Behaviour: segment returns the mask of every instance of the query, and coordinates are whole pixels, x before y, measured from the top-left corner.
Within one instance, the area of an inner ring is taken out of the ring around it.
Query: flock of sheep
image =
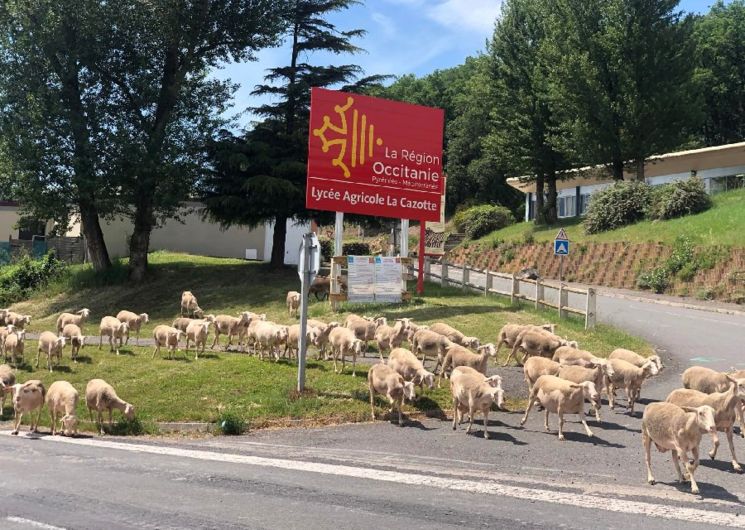
[[[644,381],[664,368],[658,355],[646,358],[626,349],[617,349],[605,360],[579,348],[577,343],[556,335],[553,324],[540,326],[507,324],[499,331],[497,343],[482,344],[478,337],[468,337],[446,323],[418,325],[408,318],[400,318],[390,327],[385,317],[372,318],[350,314],[343,323],[308,319],[307,341],[318,349],[317,359],[333,360],[335,372],[344,372],[347,357],[352,359],[352,375],[356,375],[357,356],[363,356],[370,341],[376,343],[381,360],[367,371],[371,414],[375,420],[374,395],[382,395],[398,413],[398,425],[403,425],[401,407],[404,400],[416,400],[416,389],[440,387],[443,376],[448,377],[453,403],[453,427],[454,431],[467,415],[470,433],[476,412],[483,415],[484,436],[488,439],[488,418],[492,405],[503,410],[505,398],[500,375],[486,375],[489,357],[495,358],[503,344],[511,349],[504,366],[514,359],[522,365],[529,398],[520,426],[525,424],[534,405],[540,405],[545,413],[544,427],[549,431],[549,414],[554,413],[559,416],[558,439],[564,440],[564,414],[577,414],[588,436],[594,436],[585,419],[584,404],[589,401],[596,420],[600,424],[601,392],[606,392],[611,410],[615,407],[616,390],[624,389],[628,408],[632,415]],[[717,431],[726,432],[735,471],[742,471],[734,453],[733,428],[738,419],[744,434],[745,371],[726,374],[694,366],[683,373],[683,387],[670,393],[666,402],[649,404],[644,411],[641,430],[650,484],[654,482],[650,464],[651,443],[663,452],[670,449],[679,480],[690,480],[693,493],[699,492],[694,477],[702,434],[710,432],[715,445],[709,454],[714,459],[719,445]],[[170,325],[157,325],[153,331],[154,346],[153,357],[165,346],[170,359],[184,337],[186,353],[193,342],[196,357],[205,350],[210,329],[215,333],[211,348],[217,346],[221,335],[227,336],[226,351],[236,338],[238,350],[277,360],[284,356],[292,359],[297,353],[300,324],[284,325],[268,321],[265,315],[244,311],[236,316],[204,314],[192,292],[184,291],[181,298],[181,316]],[[11,367],[0,364],[0,384],[3,406],[6,394],[12,394],[15,417],[13,434],[17,434],[23,414],[39,409],[30,431],[36,431],[43,404],[47,405],[52,421],[52,433],[76,434],[78,392],[68,381],[55,381],[47,390],[39,379],[17,384]],[[44,352],[49,370],[62,359],[62,351],[69,340],[74,363],[85,339],[81,330],[91,311],[83,309],[75,313],[62,313],[57,320],[57,334],[46,331],[39,335],[36,366]],[[141,326],[149,321],[148,315],[122,311],[115,316],[102,317],[99,327],[99,349],[107,336],[112,353],[128,342],[131,333],[135,333],[138,343]],[[97,410],[99,427],[103,435],[103,411],[108,409],[110,426],[114,407],[128,418],[134,418],[134,407],[118,397],[113,387],[99,378],[88,382],[85,395],[89,412]],[[0,353],[14,362],[23,357],[24,329],[31,317],[0,309]],[[297,315],[301,294],[291,290],[285,299],[290,316]],[[428,359],[435,363],[431,372],[424,367]],[[686,475],[681,474],[680,463],[685,467]]]

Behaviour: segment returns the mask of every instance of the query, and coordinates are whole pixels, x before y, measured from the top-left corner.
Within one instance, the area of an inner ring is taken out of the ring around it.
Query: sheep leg
[[[404,427],[402,412],[403,397],[402,399],[396,401],[396,405],[398,410],[398,424],[400,427]]]
[[[38,431],[38,426],[42,412],[43,406],[40,406],[34,422],[33,423],[31,428],[30,431],[31,432],[37,433]]]
[[[736,415],[736,421],[739,421],[740,425],[740,436],[745,438],[745,402],[740,401],[735,409]]]
[[[368,378],[369,386],[369,395],[370,399],[371,415],[373,422],[376,419],[374,405],[374,389],[372,381]]]
[[[103,421],[102,410],[99,408],[97,411],[97,421],[99,429],[101,435],[105,434],[103,426]]]
[[[587,423],[586,420],[584,412],[584,407],[582,406],[579,411],[579,417],[585,429],[587,434],[590,438],[594,436]]]
[[[156,341],[156,346],[154,350],[151,358],[154,359],[155,355],[159,352],[160,348],[159,344],[157,342],[157,338]]]
[[[712,434],[712,440],[713,444],[712,448],[708,453],[711,459],[714,460],[718,451],[718,450],[720,443],[718,436],[719,435],[715,432],[713,433]],[[732,447],[731,444],[730,447]]]
[[[688,459],[684,460],[684,464],[688,473],[691,484],[691,490],[693,494],[699,494],[699,489],[694,477],[694,473],[697,468],[699,464],[699,452],[698,447],[694,447],[691,451],[693,456],[693,462],[688,462]]]
[[[220,336],[219,330],[218,332],[216,328],[215,335],[212,345],[211,344],[211,349],[214,350],[216,344],[218,344],[219,334]]]
[[[680,468],[678,451],[677,449],[673,449],[671,450],[672,456],[672,460],[678,477],[678,481],[680,482],[684,482],[684,478]]]
[[[563,433],[564,421],[563,411],[560,404],[557,408],[557,412],[559,420],[558,435],[558,439],[561,441],[566,440]],[[548,420],[548,409],[546,409],[546,417]]]
[[[335,348],[332,353],[333,357],[334,367],[334,372],[337,373],[338,373],[337,366],[337,358],[338,356]]]
[[[102,349],[103,334],[100,334],[99,339],[99,350]]]
[[[742,469],[737,460],[733,440],[733,424],[725,431],[727,438],[732,457],[732,461],[733,467],[736,472],[741,472]]]
[[[56,411],[53,407],[50,411],[51,429],[51,435],[54,435],[53,436],[57,434],[56,424],[57,420],[57,416]]]
[[[469,424],[466,433],[467,434],[471,433],[473,421],[474,415],[474,410],[473,400],[469,398],[468,412],[469,414]]]
[[[48,351],[47,353],[48,369],[50,373],[53,371],[52,368],[52,355],[51,351]]]
[[[93,422],[93,419],[92,410],[89,406],[88,408],[89,412],[90,421]]]
[[[536,401],[536,395],[532,392],[531,391],[525,413],[523,417],[520,422],[520,426],[524,425],[527,420],[530,411],[533,405]]]
[[[108,409],[109,421],[109,428],[111,429],[113,426],[113,409],[111,408]]]
[[[600,414],[600,406],[596,404],[593,403],[593,409],[595,414],[595,418],[598,423],[602,422],[601,421]]]
[[[453,423],[452,428],[453,430],[457,430],[458,421],[459,413],[459,408],[458,401],[456,397],[453,397]]]
[[[645,454],[645,460],[647,468],[648,474],[647,480],[650,485],[654,485],[655,481],[654,477],[652,473],[651,464],[651,439],[646,429],[643,426],[642,431],[642,440],[644,448]]]
[[[40,347],[37,351],[37,353],[36,368],[38,369],[40,362],[40,355],[41,351]]]
[[[488,405],[487,407],[483,409],[484,432],[484,437],[485,439],[489,439],[488,427],[489,417],[489,411],[490,407]]]
[[[23,413],[24,412],[15,411],[14,425],[14,429],[11,434],[16,435],[18,435],[19,431],[19,428],[21,424]]]
[[[356,377],[356,351],[354,351],[353,354],[353,377]]]
[[[615,385],[611,382],[607,388],[607,389],[609,405],[610,409],[613,410],[615,406]]]
[[[503,366],[507,366],[512,359],[513,358],[514,358],[518,349],[518,345],[516,344],[515,344],[503,365]]]

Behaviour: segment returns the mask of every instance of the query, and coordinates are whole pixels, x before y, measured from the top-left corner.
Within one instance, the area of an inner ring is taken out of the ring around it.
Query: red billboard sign
[[[445,181],[442,169],[442,154],[444,115],[442,110],[359,95],[317,88],[312,88],[306,204],[309,209],[334,211],[375,216],[434,221],[440,219],[440,207]]]

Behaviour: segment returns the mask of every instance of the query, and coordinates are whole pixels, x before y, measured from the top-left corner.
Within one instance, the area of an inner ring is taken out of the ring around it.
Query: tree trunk
[[[623,172],[624,164],[622,159],[618,158],[613,160],[612,164],[613,178],[614,180],[621,181],[623,180]]]
[[[130,258],[129,266],[130,270],[129,275],[131,281],[138,282],[142,281],[146,276],[148,265],[148,259],[149,241],[153,225],[152,215],[148,206],[139,205],[136,212],[134,222],[134,230],[130,240],[129,254]]]
[[[546,223],[550,225],[556,223],[558,218],[557,213],[557,195],[556,178],[555,174],[548,174],[546,177],[546,182],[548,191],[547,194],[547,202],[545,206],[545,215]]]
[[[280,268],[284,266],[285,248],[285,241],[287,230],[286,226],[287,218],[284,216],[279,216],[275,218],[273,238],[273,243],[271,257],[271,264],[273,268]]]
[[[536,225],[542,225],[546,224],[546,221],[544,207],[544,180],[542,175],[538,175],[536,179],[536,193],[535,216],[535,221],[534,221]]]
[[[642,159],[637,160],[636,167],[636,180],[642,182],[646,181],[645,180],[645,161],[642,157]]]
[[[82,232],[85,237],[87,250],[94,270],[99,272],[107,269],[111,267],[111,263],[100,224],[96,206],[86,205],[80,205],[81,225]]]

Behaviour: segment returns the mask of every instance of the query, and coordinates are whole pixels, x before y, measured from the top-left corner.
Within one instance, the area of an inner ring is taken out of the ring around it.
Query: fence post
[[[425,257],[424,262],[424,277],[425,281],[430,281],[431,279],[431,261],[429,257]]]
[[[336,312],[338,310],[339,304],[337,299],[331,295],[337,295],[341,293],[341,286],[338,280],[341,275],[341,271],[342,267],[340,263],[337,263],[332,259],[330,271],[331,282],[330,286],[330,296],[329,297],[331,300],[332,311]]]
[[[448,275],[448,265],[447,261],[443,259],[441,263],[441,285],[442,287],[446,287],[448,283],[447,281]]]
[[[538,309],[541,307],[541,302],[544,298],[544,286],[541,282],[541,278],[537,278],[535,285],[535,308]]]
[[[470,278],[470,270],[467,264],[467,263],[464,262],[463,266],[462,279],[463,282],[462,287],[464,291],[468,289],[468,285]]]
[[[586,322],[585,329],[594,329],[596,322],[596,290],[593,288],[588,288],[587,292],[586,313]]]
[[[519,280],[513,272],[512,276],[511,289],[511,303],[514,304],[516,300],[519,300],[518,295],[520,291]]]
[[[486,275],[485,280],[485,288],[484,292],[485,296],[487,296],[493,287],[494,276],[492,275],[490,270],[486,269],[485,272]]]
[[[564,309],[568,303],[568,291],[565,290],[565,285],[562,283],[560,283],[559,292],[558,308],[559,314],[560,319],[566,318],[566,312]]]

